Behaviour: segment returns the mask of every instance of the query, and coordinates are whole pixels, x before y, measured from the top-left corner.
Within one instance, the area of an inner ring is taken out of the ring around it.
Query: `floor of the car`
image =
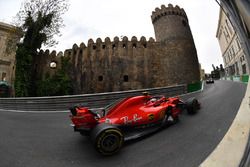
[[[161,128],[158,126],[153,126],[155,127],[145,128],[136,129],[132,131],[127,131],[126,130],[124,139],[125,141],[137,139],[144,136],[149,135],[159,130]]]

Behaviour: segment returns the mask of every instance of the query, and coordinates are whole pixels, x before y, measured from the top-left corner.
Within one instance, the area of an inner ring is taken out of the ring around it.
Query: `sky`
[[[52,48],[47,48],[50,50],[63,51],[72,47],[75,43],[79,46],[83,41],[86,45],[90,38],[96,41],[97,38],[101,38],[103,42],[106,37],[110,37],[111,42],[115,36],[121,37],[122,36],[127,36],[129,40],[133,36],[136,36],[139,40],[143,35],[147,40],[151,37],[155,38],[154,30],[151,18],[152,11],[154,11],[156,7],[160,8],[163,3],[166,7],[170,3],[174,5],[177,5],[184,9],[188,17],[190,26],[196,46],[199,62],[206,73],[210,73],[213,70],[212,65],[218,66],[223,63],[219,44],[216,36],[219,14],[219,7],[215,0],[69,0],[69,9],[63,16],[65,27],[61,29],[62,37],[55,37],[60,43]],[[23,0],[0,0],[0,22],[12,23],[16,14],[20,9]]]

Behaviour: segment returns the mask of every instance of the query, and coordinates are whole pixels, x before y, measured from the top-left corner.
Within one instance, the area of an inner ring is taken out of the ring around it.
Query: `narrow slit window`
[[[124,75],[124,82],[128,82],[128,78],[129,80],[128,76],[129,75]]]
[[[99,76],[98,77],[98,81],[101,81],[99,82],[103,81],[103,76],[101,75]]]
[[[183,27],[184,25],[186,27],[187,24],[185,20],[182,20]]]
[[[2,74],[2,81],[5,81],[6,79],[7,74],[4,72]]]

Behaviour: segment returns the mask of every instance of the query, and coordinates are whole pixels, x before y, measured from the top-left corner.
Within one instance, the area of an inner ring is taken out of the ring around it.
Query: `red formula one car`
[[[192,98],[184,102],[177,97],[166,98],[165,96],[151,96],[147,94],[143,95],[125,98],[105,108],[99,109],[90,109],[86,107],[80,105],[70,108],[71,114],[70,116],[73,123],[74,130],[79,132],[83,135],[90,136],[93,141],[95,147],[98,152],[104,155],[110,155],[115,153],[119,151],[125,141],[138,138],[145,135],[149,134],[178,121],[178,117],[183,110],[187,110],[188,113],[193,114],[198,110],[200,105],[196,98]]]

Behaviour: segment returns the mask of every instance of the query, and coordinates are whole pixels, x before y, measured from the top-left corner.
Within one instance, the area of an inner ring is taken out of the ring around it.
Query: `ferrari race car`
[[[168,98],[162,95],[158,96],[151,96],[145,93],[144,95],[125,98],[114,103],[105,108],[97,109],[92,109],[79,105],[70,108],[71,114],[70,116],[74,130],[81,133],[82,135],[89,136],[93,142],[95,147],[98,152],[104,155],[111,155],[119,151],[125,141],[138,138],[152,133],[167,126],[177,122],[180,114],[184,109],[190,114],[194,114],[199,109],[200,105],[197,99],[191,98],[184,102],[177,97],[172,97]]]

